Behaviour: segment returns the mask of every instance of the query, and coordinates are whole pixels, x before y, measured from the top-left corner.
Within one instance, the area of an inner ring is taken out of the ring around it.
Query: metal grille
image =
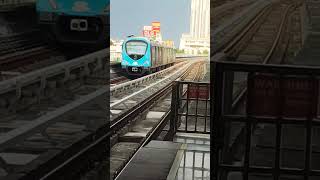
[[[199,176],[204,177],[208,176],[210,167],[209,162],[210,156],[210,152],[200,152],[192,150],[186,150],[183,152],[184,154],[178,170],[179,172],[177,173],[176,180],[182,180],[190,178],[191,179],[195,179],[195,176]]]
[[[172,115],[170,128],[175,132],[197,133],[201,133],[208,134],[210,133],[210,95],[209,88],[210,84],[208,83],[196,82],[176,81],[173,87],[171,109]]]
[[[215,101],[210,103],[214,110],[210,112],[213,119],[211,139],[211,173],[216,180],[239,179],[248,180],[270,179],[279,180],[299,180],[297,179],[313,180],[320,179],[320,172],[319,153],[320,145],[319,141],[320,137],[320,122],[318,118],[318,97],[320,68],[306,67],[251,64],[229,62],[214,62],[212,65],[212,71],[211,78],[214,79],[214,90],[211,86],[211,95],[215,97]],[[228,100],[232,99],[232,91],[225,89],[234,78],[227,78],[235,72],[247,72],[247,89],[243,96],[244,101],[245,111],[236,115],[234,111],[228,111],[228,106],[233,107],[233,102]],[[270,86],[268,90],[268,84],[263,85],[266,81]],[[262,88],[258,88],[262,84]]]

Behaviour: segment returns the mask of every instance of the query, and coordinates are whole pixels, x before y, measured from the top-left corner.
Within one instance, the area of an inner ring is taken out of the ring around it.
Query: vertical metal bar
[[[313,118],[317,116],[318,94],[318,88],[319,88],[318,84],[318,80],[313,75],[312,80],[312,97],[316,97],[311,99],[313,100],[312,101],[310,109],[309,116],[307,120],[306,138],[306,142],[305,147],[306,148],[305,153],[305,160],[304,179],[308,180],[309,179],[310,171],[310,159],[312,154],[312,150],[311,146],[312,142],[311,143],[312,133],[312,124]]]
[[[275,156],[275,161],[274,170],[273,177],[274,175],[274,180],[278,180],[280,175],[280,154],[281,138],[281,134],[282,124],[278,121],[277,120],[276,127],[276,144],[275,151],[276,149]]]
[[[188,118],[189,108],[188,103],[189,105],[189,93],[190,87],[189,89],[190,83],[187,83],[187,94],[186,103],[186,107],[185,122],[185,132],[188,132],[187,126],[188,128],[188,121],[187,123]]]
[[[211,69],[212,69],[210,78],[213,80],[213,86],[211,86],[210,91],[210,100],[211,98],[210,107],[211,111],[210,112],[213,121],[210,125],[210,159],[210,175],[212,175],[214,180],[219,180],[218,176],[219,168],[219,150],[222,145],[223,147],[223,142],[221,142],[221,140],[222,136],[220,132],[221,128],[223,128],[223,123],[221,122],[222,108],[223,76],[223,65],[218,62],[211,62]],[[213,110],[211,109],[214,108]]]
[[[206,99],[205,102],[205,112],[204,119],[205,117],[204,122],[205,120],[204,127],[204,131],[206,134],[207,130],[207,118],[208,112],[207,111],[208,105],[208,101],[210,100]],[[208,91],[210,87],[210,84],[207,84],[206,87]]]
[[[183,179],[185,179],[185,171],[186,165],[185,167],[186,161],[186,149],[184,152],[184,158],[183,171]]]
[[[192,180],[194,180],[195,164],[195,153],[196,152],[192,151],[193,155],[193,159],[192,172]]]
[[[169,132],[173,134],[171,135],[174,135],[176,131],[176,123],[178,114],[177,113],[177,87],[178,83],[177,82],[173,82],[172,90],[171,105],[171,112],[172,112],[170,120]]]
[[[232,112],[233,94],[233,88],[234,76],[234,72],[232,72],[228,71],[230,72],[225,72],[224,75],[223,89],[224,89],[223,93],[226,94],[222,97],[224,97],[223,102],[223,113],[226,114],[231,114]]]
[[[249,73],[248,76],[248,83],[247,81],[248,86],[247,91],[247,95],[246,112],[247,120],[245,123],[246,130],[245,131],[246,136],[245,145],[244,164],[244,171],[242,174],[244,180],[248,180],[249,177],[248,172],[249,174],[250,162],[250,153],[251,147],[252,121],[252,111],[251,111],[253,99],[251,99],[251,93],[253,93],[252,90],[254,86],[254,75],[253,73]]]
[[[172,112],[170,120],[170,127],[169,131],[172,137],[176,134],[178,127],[179,114],[178,109],[179,111],[179,98],[181,98],[179,92],[179,90],[180,82],[176,81],[173,84],[172,89],[171,106],[171,112]]]
[[[279,86],[278,92],[279,96],[279,100],[277,104],[276,104],[278,111],[278,119],[276,122],[276,136],[275,151],[276,149],[275,156],[275,161],[273,174],[274,178],[274,180],[278,180],[280,176],[280,158],[281,142],[282,130],[282,126],[284,107],[285,95],[283,90],[284,88],[284,77],[281,75],[280,74],[278,78]]]
[[[176,120],[174,126],[175,124],[175,133],[176,133],[178,129],[180,124],[180,120],[181,118],[179,113],[180,105],[181,105],[180,103],[180,99],[182,99],[182,97],[180,96],[182,96],[179,91],[179,87],[182,85],[184,85],[179,81],[177,81],[176,88],[176,94],[175,92],[176,100],[175,102],[176,106],[175,112],[176,114]]]
[[[245,141],[246,145],[245,153],[244,168],[243,179],[246,180],[248,180],[248,176],[250,163],[250,156],[251,140],[251,131],[252,121],[251,117],[248,117],[246,124],[246,143]]]
[[[311,148],[311,143],[312,127],[312,116],[309,115],[308,120],[307,118],[306,129],[306,136],[305,153],[305,162],[304,175],[304,179],[307,180],[309,179],[310,168],[310,164]]]
[[[202,180],[204,179],[204,168],[205,170],[204,165],[205,152],[202,152]]]
[[[197,126],[198,112],[199,97],[199,86],[201,85],[197,84],[196,83],[197,87],[197,94],[196,98],[197,96],[196,103],[196,108],[195,119],[196,117],[195,122],[195,132],[197,132]]]
[[[233,80],[234,72],[233,72],[226,70],[222,76],[224,77],[223,82],[223,86],[222,99],[223,97],[222,103],[221,105],[223,109],[221,118],[222,117],[226,114],[232,114],[233,91]],[[222,140],[224,144],[229,144],[230,144],[231,126],[232,122],[228,121],[224,122],[223,121],[223,126],[221,127],[223,136],[221,136],[223,140]],[[221,158],[225,163],[229,163],[231,159],[230,152],[230,148],[229,148],[228,145],[224,146],[223,146],[221,153]]]

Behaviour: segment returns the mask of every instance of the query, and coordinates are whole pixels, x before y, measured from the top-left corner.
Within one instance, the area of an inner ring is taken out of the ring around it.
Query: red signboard
[[[142,35],[143,33],[143,37],[146,37],[151,38],[152,36],[152,32],[153,34],[152,30],[152,26],[144,26],[143,31]]]
[[[148,38],[152,37],[152,31],[147,30],[143,30],[143,37],[148,37]]]
[[[188,97],[190,98],[205,99],[209,99],[209,87],[207,85],[203,85],[199,84],[199,85],[194,84],[190,84],[189,86],[188,84]]]
[[[302,77],[284,77],[282,78],[274,76],[268,75],[256,75],[249,77],[248,88],[248,113],[252,115],[261,116],[276,116],[301,118],[305,118],[309,116],[316,116],[317,101],[314,101],[317,96],[318,81],[313,79]]]
[[[283,83],[283,91],[287,93],[284,94],[284,99],[283,114],[287,117],[307,117],[308,115],[315,116],[316,114],[316,104],[313,100],[318,97],[315,90],[317,88],[315,85],[317,81],[315,82],[314,80],[310,79],[286,79]]]
[[[159,33],[160,31],[160,22],[152,22],[152,31]]]

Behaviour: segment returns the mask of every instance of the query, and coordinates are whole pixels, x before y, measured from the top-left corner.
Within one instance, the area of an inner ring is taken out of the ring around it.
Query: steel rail
[[[180,69],[169,76],[164,78],[165,79],[160,79],[162,80],[155,82],[157,83],[151,84],[152,85],[146,87],[123,98],[111,104],[110,103],[110,108],[111,108],[122,103],[127,100],[139,94],[149,90],[149,89],[162,83],[163,82],[164,82],[172,78],[174,78],[176,77],[192,65],[194,63],[189,63],[187,64],[180,68]]]
[[[295,6],[293,5],[289,5],[286,9],[286,10],[282,18],[281,23],[278,30],[277,35],[274,41],[272,46],[269,50],[267,54],[262,63],[263,64],[267,64],[270,60],[272,56],[272,55],[276,49],[277,45],[278,45],[281,38],[281,36],[284,32],[286,20],[288,19],[288,16],[291,8]],[[236,96],[232,104],[232,109],[236,109],[236,108],[242,101],[246,94],[247,90],[247,88],[243,88],[240,93]],[[223,55],[219,55],[220,57],[218,58],[224,58]],[[239,41],[241,40],[240,38]]]
[[[118,92],[120,90],[128,88],[132,88],[132,86],[136,86],[146,82],[149,81],[153,80],[159,77],[166,75],[172,71],[176,69],[180,66],[180,64],[176,64],[178,65],[175,65],[163,70],[140,78],[126,82],[113,86],[110,89],[110,94],[113,95],[113,93]]]
[[[130,158],[130,159],[126,164],[121,170],[120,172],[116,174],[116,176],[115,180],[117,180],[119,176],[129,164],[136,155],[139,150],[140,150],[159,134],[160,134],[161,130],[163,129],[170,119],[171,113],[171,108],[170,110],[166,112],[159,122],[158,122],[156,126],[152,128],[145,139],[141,142],[139,147]],[[188,74],[190,73],[190,71],[186,71],[179,79],[185,79]],[[166,89],[171,89],[173,85],[173,82],[165,88]],[[192,77],[197,78],[199,73],[200,73],[198,68],[197,71],[197,73]],[[167,93],[168,95],[168,92]]]
[[[78,69],[86,74],[91,72],[88,65],[92,63],[97,64],[96,69],[102,69],[104,65],[105,59],[107,58],[108,48],[100,51],[80,57],[69,61],[57,64],[47,67],[28,73],[15,77],[11,79],[0,82],[0,95],[8,92],[13,91],[21,92],[21,88],[35,83],[39,83],[42,88],[46,88],[48,79],[58,75],[64,75],[64,80],[67,81],[70,77],[71,71]],[[18,100],[20,96],[18,92]]]
[[[156,99],[160,99],[163,96],[168,93],[172,84],[168,86],[167,86],[156,93],[154,94],[146,100],[135,107],[135,110],[131,111],[126,116],[122,117],[122,121],[118,121],[118,123],[111,125],[110,124],[110,129],[106,127],[101,129],[103,129],[104,133],[98,133],[102,135],[101,136],[101,137],[98,136],[95,141],[71,157],[66,161],[62,164],[56,168],[42,176],[41,180],[42,179],[55,179],[61,175],[62,175],[65,170],[65,169],[70,168],[72,169],[72,165],[78,162],[82,162],[84,158],[85,159],[89,157],[86,157],[92,152],[98,151],[99,147],[104,147],[100,145],[104,143],[111,137],[111,135],[115,133],[119,130],[124,126],[126,125],[126,122],[136,115],[137,115],[142,111],[146,109],[144,108],[150,107],[151,104],[155,103]],[[182,75],[183,76],[189,71],[185,71]],[[160,123],[155,127],[160,127]],[[158,128],[154,128],[155,131]]]

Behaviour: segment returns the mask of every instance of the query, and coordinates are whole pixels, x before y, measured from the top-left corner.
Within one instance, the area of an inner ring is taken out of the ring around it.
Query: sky
[[[180,40],[182,33],[189,33],[191,4],[191,0],[111,0],[111,39],[125,39],[129,35],[136,35],[140,36],[145,25],[151,25],[152,21],[160,21],[161,25],[161,32],[163,40],[174,40],[175,46],[179,47]]]

